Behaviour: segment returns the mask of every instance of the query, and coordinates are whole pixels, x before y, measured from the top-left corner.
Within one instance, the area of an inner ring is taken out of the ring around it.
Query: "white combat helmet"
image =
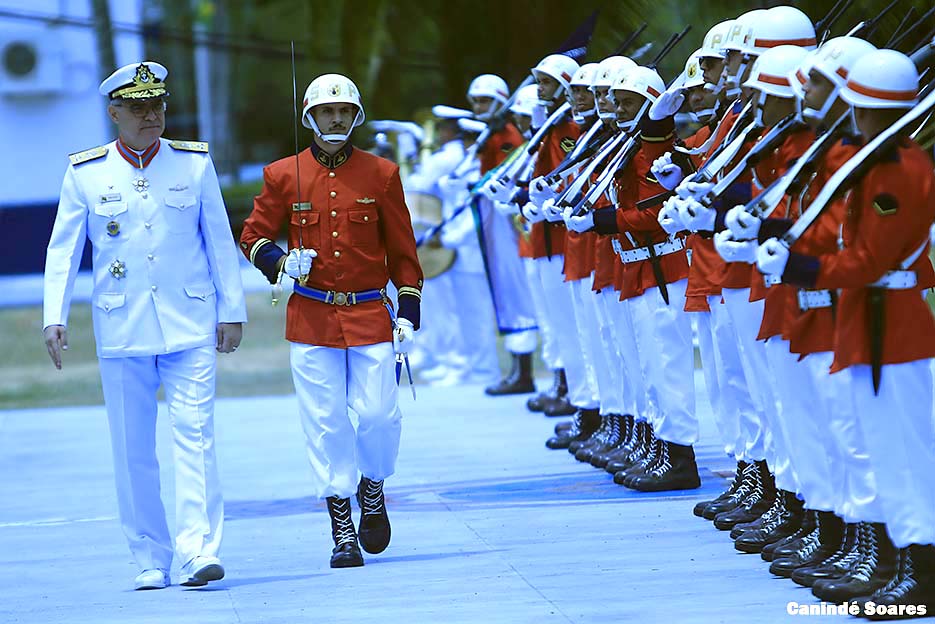
[[[917,69],[909,57],[895,50],[884,49],[869,52],[857,60],[849,74],[847,82],[841,93],[842,99],[855,108],[878,109],[906,109],[914,107],[918,102],[918,89],[919,77]]]
[[[639,66],[630,70],[620,73],[611,86],[611,91],[627,91],[644,96],[645,100],[640,110],[632,120],[617,123],[618,127],[626,131],[635,127],[648,109],[666,89],[665,83],[656,71],[647,67]]]
[[[551,54],[542,59],[531,71],[533,77],[538,79],[540,74],[550,77],[558,82],[559,86],[549,99],[540,99],[539,103],[549,108],[556,102],[561,101],[569,89],[570,83],[579,66],[575,60],[565,54]]]
[[[834,84],[833,90],[830,92],[819,110],[807,108],[803,110],[803,117],[819,120],[824,120],[845,86],[851,70],[860,58],[876,50],[874,45],[863,39],[852,37],[837,37],[826,42],[816,51],[812,66],[808,69],[816,71]],[[797,82],[804,84],[804,78],[797,75],[798,80],[793,83],[793,87],[798,90]],[[799,96],[804,98],[804,90]],[[803,76],[807,79],[808,71]]]
[[[756,115],[756,121],[763,126],[762,110],[768,96],[786,99],[795,99],[795,92],[791,84],[796,69],[808,54],[804,48],[791,45],[783,45],[768,49],[759,56],[752,67],[750,76],[743,86],[758,91]]]
[[[705,87],[706,85],[700,64],[703,49],[697,50],[687,59],[684,70],[677,80],[680,84],[679,87],[683,92],[701,87]],[[692,121],[702,123],[706,123],[715,115],[718,110],[714,107],[692,111],[688,114]],[[707,94],[706,97],[714,97]]]
[[[532,116],[533,108],[537,103],[538,99],[537,88],[536,84],[529,84],[519,89],[515,98],[509,110],[516,115]]]
[[[599,110],[597,102],[597,89],[602,88],[610,89],[618,75],[622,73],[638,66],[635,62],[624,56],[612,56],[604,59],[600,62],[592,78],[590,89],[595,95],[595,107],[597,108],[599,117],[603,120],[610,121],[615,120],[615,113],[612,111],[607,112]],[[612,93],[608,92],[609,100],[613,101]]]
[[[740,83],[748,65],[753,60],[748,53],[746,42],[752,40],[754,27],[757,23],[766,17],[767,9],[757,9],[743,14],[736,19],[731,25],[723,45],[725,59],[730,51],[736,51],[742,53],[742,59],[735,73],[729,73],[728,66],[725,62],[724,70],[721,82],[726,89],[728,98],[737,98],[740,94]]]
[[[807,50],[817,48],[817,39],[814,26],[806,14],[794,7],[788,6],[776,6],[766,11],[765,15],[760,16],[752,23],[752,27],[747,38],[743,42],[741,50],[746,54],[752,56],[757,56],[769,49],[783,45],[799,46]]]
[[[713,26],[706,34],[701,47],[698,52],[699,59],[707,58],[724,59],[725,55],[723,47],[730,32],[735,20],[727,20]],[[724,89],[724,74],[722,72],[717,83],[705,83],[706,90],[715,94],[719,94]]]
[[[499,104],[490,106],[487,112],[476,116],[482,120],[488,120],[501,111],[506,104],[509,98],[509,89],[505,80],[497,75],[489,74],[482,74],[473,79],[469,86],[467,93],[467,99],[473,103],[473,99],[477,97],[489,97]]]
[[[365,112],[360,100],[359,91],[353,81],[341,74],[325,74],[313,80],[306,89],[303,101],[302,122],[304,127],[311,129],[325,141],[333,143],[341,143],[347,140],[352,130],[365,122]],[[311,114],[311,109],[317,105],[343,103],[351,104],[357,107],[358,111],[351,128],[346,134],[323,134]]]
[[[598,68],[599,63],[587,63],[580,66],[573,76],[568,86],[580,86],[590,89],[593,78]],[[588,118],[593,116],[597,112],[596,103],[591,97],[592,107],[583,111],[578,111],[575,107],[570,88],[568,95],[573,107],[573,119],[580,124],[585,122]]]

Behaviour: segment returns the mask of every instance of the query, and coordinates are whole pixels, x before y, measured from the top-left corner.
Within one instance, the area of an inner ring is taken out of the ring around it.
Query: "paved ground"
[[[770,576],[759,557],[736,553],[725,535],[690,514],[694,502],[720,491],[725,481],[713,473],[732,468],[719,451],[708,410],[703,406],[703,439],[697,450],[704,473],[702,489],[674,496],[638,494],[612,484],[610,475],[578,463],[563,451],[547,451],[542,444],[555,422],[524,411],[521,398],[487,399],[478,387],[422,389],[415,405],[404,391],[404,439],[398,473],[387,485],[394,541],[384,555],[368,557],[363,569],[331,570],[329,524],[323,504],[308,498],[308,471],[292,396],[221,401],[217,407],[218,443],[227,508],[223,554],[228,578],[203,590],[130,591],[135,572],[116,520],[108,437],[102,407],[0,412],[0,623],[126,623],[461,622],[771,622],[797,619],[785,613],[790,600],[814,605],[809,591]],[[160,439],[166,498],[173,496],[165,417],[161,418]]]

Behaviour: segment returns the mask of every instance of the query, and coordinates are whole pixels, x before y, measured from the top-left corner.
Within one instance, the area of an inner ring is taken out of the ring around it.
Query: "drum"
[[[442,246],[435,236],[428,240],[423,240],[428,231],[442,223],[443,219],[442,204],[441,200],[434,195],[426,193],[406,191],[405,200],[410,211],[413,229],[418,246],[417,251],[421,267],[426,280],[439,276],[450,269],[454,264],[456,257],[456,251]]]

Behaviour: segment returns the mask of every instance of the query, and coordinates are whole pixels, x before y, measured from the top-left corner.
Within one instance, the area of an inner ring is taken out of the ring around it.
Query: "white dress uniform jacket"
[[[58,211],[47,253],[44,289],[44,326],[66,324],[74,282],[86,237],[92,241],[94,282],[92,305],[98,356],[103,357],[131,357],[163,354],[215,344],[217,323],[246,322],[246,311],[236,249],[212,161],[202,144],[180,143],[160,139],[160,148],[151,162],[142,170],[135,168],[118,153],[115,141],[106,146],[106,155],[69,166],[64,179]]]

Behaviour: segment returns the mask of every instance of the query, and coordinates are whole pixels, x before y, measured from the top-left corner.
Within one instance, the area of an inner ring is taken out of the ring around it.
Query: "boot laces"
[[[333,522],[333,536],[335,543],[339,546],[348,543],[352,543],[356,541],[356,533],[351,516],[350,500],[346,498],[344,499],[333,499],[330,510]]]
[[[900,559],[896,575],[882,588],[876,591],[871,597],[879,600],[883,595],[897,600],[907,594],[916,587],[917,583],[915,577],[912,562],[908,550],[904,550],[899,556]]]
[[[374,481],[366,478],[366,485],[362,491],[362,510],[364,515],[379,515],[383,512],[384,506],[383,481]]]
[[[668,444],[664,442],[661,445],[661,451],[659,455],[657,464],[650,474],[654,477],[659,477],[670,471],[672,467]]]
[[[879,562],[879,555],[878,546],[875,529],[870,525],[865,523],[859,523],[863,531],[859,536],[858,549],[862,551],[862,556],[856,565],[854,571],[851,576],[856,579],[868,582]]]

